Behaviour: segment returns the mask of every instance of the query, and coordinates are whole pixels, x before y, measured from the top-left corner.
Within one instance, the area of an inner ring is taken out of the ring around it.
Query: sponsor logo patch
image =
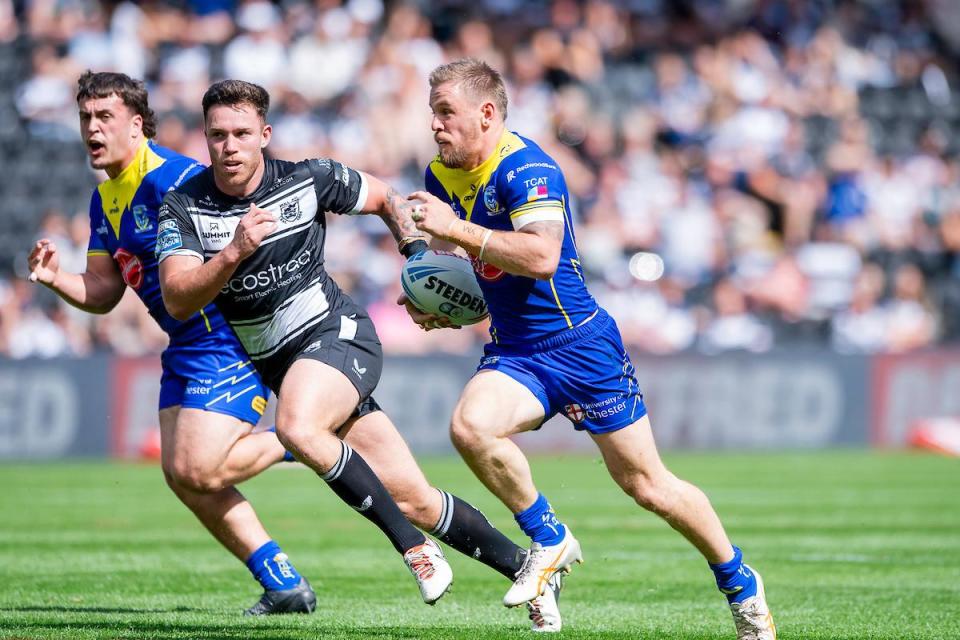
[[[156,254],[159,255],[182,247],[182,236],[174,221],[168,221],[161,224],[157,237],[156,246]],[[169,224],[166,228],[163,227]]]
[[[627,402],[624,394],[619,394],[597,402],[581,404],[573,403],[564,406],[563,411],[568,418],[574,422],[579,423],[588,418],[592,420],[611,418],[624,411],[627,407]]]
[[[138,256],[122,248],[116,251],[113,256],[121,272],[122,277],[125,283],[136,291],[142,286],[144,276],[142,263]]]
[[[475,256],[469,254],[469,258],[477,276],[488,282],[493,282],[502,278],[506,272],[495,266],[480,260]]]
[[[205,229],[201,231],[201,236],[207,240],[223,240],[228,239],[232,236],[232,232],[226,228],[226,225],[221,225],[220,221],[214,220],[209,222],[205,225]]]
[[[564,414],[572,421],[578,423],[582,422],[586,418],[586,413],[580,405],[576,403],[565,405],[563,409]]]
[[[311,249],[305,249],[302,253],[287,262],[277,265],[271,264],[265,269],[235,277],[228,281],[221,289],[221,294],[242,294],[255,291],[258,298],[274,290],[279,286],[286,286],[302,277],[302,271],[311,261]]]
[[[530,202],[547,197],[548,193],[546,185],[535,185],[537,186],[530,187],[527,192],[527,202]]]
[[[552,164],[544,162],[532,162],[520,166],[514,170],[508,171],[507,178],[508,182],[512,181],[516,175],[530,168],[541,168],[557,170],[556,166]]]
[[[267,400],[263,396],[257,395],[251,401],[251,408],[260,415],[262,416],[266,408]]]

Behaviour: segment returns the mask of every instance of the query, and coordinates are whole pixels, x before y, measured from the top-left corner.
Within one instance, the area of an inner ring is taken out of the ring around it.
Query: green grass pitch
[[[296,464],[274,469],[243,486],[267,527],[318,591],[319,607],[315,615],[244,619],[238,613],[260,596],[244,566],[221,549],[165,487],[158,467],[132,464],[80,463],[0,466],[0,638],[263,639],[529,638],[525,611],[504,609],[499,603],[508,583],[488,569],[452,551],[447,552],[457,574],[453,590],[433,608],[421,604],[414,582],[376,527],[342,505],[316,476]],[[749,562],[762,572],[782,639],[960,639],[960,461],[919,454],[828,452],[803,454],[670,454],[666,460],[675,472],[701,486],[710,496],[734,540],[744,547]],[[662,522],[637,508],[615,487],[597,458],[551,457],[532,459],[538,484],[583,543],[586,563],[573,571],[561,602],[565,617],[564,638],[666,638],[706,640],[733,639],[733,624],[705,565],[692,548]],[[522,540],[508,513],[485,492],[458,459],[425,459],[423,467],[433,482],[475,503],[513,539]]]

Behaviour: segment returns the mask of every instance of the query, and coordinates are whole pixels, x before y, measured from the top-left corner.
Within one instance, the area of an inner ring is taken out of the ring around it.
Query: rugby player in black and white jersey
[[[370,397],[381,374],[382,351],[374,326],[364,310],[354,303],[324,271],[325,212],[345,214],[373,213],[381,216],[407,256],[427,246],[410,218],[411,203],[381,181],[326,158],[295,163],[266,159],[263,154],[273,132],[265,120],[270,98],[262,87],[230,79],[212,85],[203,98],[204,123],[212,166],[166,196],[160,214],[157,248],[164,301],[173,317],[185,317],[214,300],[265,381],[278,396],[276,433],[288,450],[323,477],[341,499],[379,526],[401,553],[418,582],[424,601],[433,603],[447,591],[453,575],[439,548],[408,522],[430,531],[454,548],[485,563],[511,579],[522,564],[523,551],[493,527],[475,508],[452,495],[431,489],[395,427]],[[552,593],[539,605],[559,616]]]

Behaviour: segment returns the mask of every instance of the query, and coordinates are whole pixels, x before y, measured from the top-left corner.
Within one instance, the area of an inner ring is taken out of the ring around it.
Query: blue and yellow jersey
[[[429,192],[451,205],[459,217],[484,227],[502,231],[518,230],[533,222],[549,220],[563,222],[565,230],[558,268],[554,276],[546,281],[506,273],[471,256],[476,274],[491,315],[491,337],[499,345],[525,344],[556,335],[585,323],[597,313],[598,305],[584,284],[575,242],[568,192],[564,177],[555,161],[532,141],[506,130],[492,155],[478,167],[469,171],[447,168],[437,158],[427,167],[424,184]]]
[[[126,284],[133,289],[145,304],[150,314],[173,341],[184,342],[212,332],[229,331],[216,308],[212,304],[183,323],[167,314],[161,295],[158,262],[155,256],[158,222],[158,211],[165,194],[204,169],[203,164],[146,140],[139,149],[135,158],[118,176],[101,183],[92,195],[90,206],[91,233],[88,248],[88,255],[112,256]]]

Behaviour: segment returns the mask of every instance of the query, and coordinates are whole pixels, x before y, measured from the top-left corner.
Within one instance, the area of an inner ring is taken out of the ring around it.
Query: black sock
[[[458,551],[491,567],[512,581],[521,567],[526,554],[525,550],[518,546],[493,526],[479,510],[455,496],[440,490],[442,501],[441,519],[430,533]]]
[[[426,539],[423,533],[410,524],[378,478],[362,457],[341,441],[342,449],[340,457],[334,466],[321,477],[342,500],[380,528],[400,553],[424,543]]]

